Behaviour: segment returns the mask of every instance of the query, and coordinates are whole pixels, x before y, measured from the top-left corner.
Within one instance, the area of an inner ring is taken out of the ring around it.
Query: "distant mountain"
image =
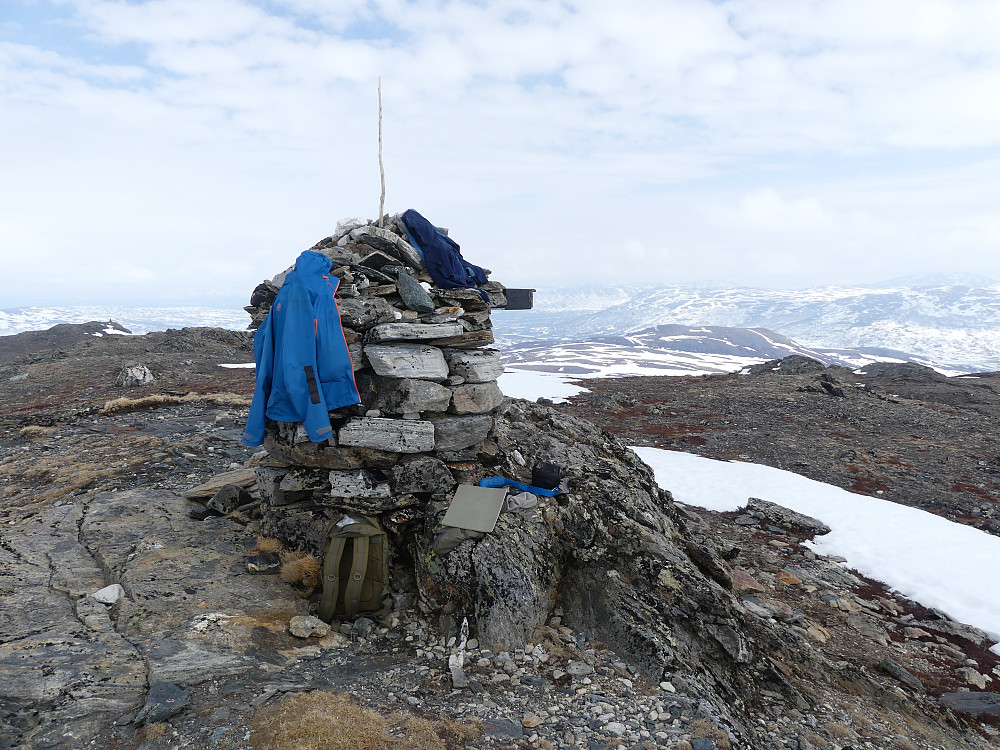
[[[907,353],[917,360],[965,371],[1000,370],[1000,285],[943,284],[935,286],[823,287],[796,291],[713,287],[614,288],[602,298],[596,288],[564,290],[538,290],[535,310],[494,315],[495,334],[504,347],[539,340],[573,341],[625,335],[662,325],[768,329],[815,350],[888,350]],[[582,296],[588,300],[586,308],[573,309],[573,302]]]
[[[55,307],[23,307],[0,310],[0,337],[31,331],[43,331],[60,324],[76,324],[94,321],[115,321],[133,333],[137,334],[189,327],[215,327],[233,330],[246,330],[251,317],[243,310],[194,306],[180,307],[76,306]]]
[[[826,364],[859,367],[873,361],[922,361],[903,353],[889,350],[867,351],[843,349],[812,349],[768,330],[709,326],[663,325],[625,336],[607,336],[578,341],[543,341],[510,345],[504,349],[504,362],[510,368],[584,377],[635,375],[689,375],[734,372],[755,364],[796,354],[816,359]]]

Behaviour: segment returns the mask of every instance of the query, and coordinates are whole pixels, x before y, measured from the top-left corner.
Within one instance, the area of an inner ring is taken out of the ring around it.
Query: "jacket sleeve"
[[[302,416],[301,421],[313,443],[329,439],[333,433],[319,378],[317,358],[318,322],[314,304],[307,290],[296,288],[288,299],[283,333],[284,353],[282,360],[284,382],[287,389],[294,399]]]
[[[265,414],[267,401],[271,390],[273,367],[274,345],[273,336],[272,317],[270,313],[254,335],[255,388],[245,430],[242,436],[242,443],[251,447],[262,445],[266,424]]]

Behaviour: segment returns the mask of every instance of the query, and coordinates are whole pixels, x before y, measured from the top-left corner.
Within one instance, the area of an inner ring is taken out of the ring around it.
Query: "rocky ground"
[[[404,564],[394,568],[395,610],[383,623],[363,618],[304,638],[289,633],[291,618],[308,615],[309,601],[275,575],[251,575],[245,561],[260,543],[252,512],[195,522],[183,492],[256,460],[238,441],[252,385],[252,371],[218,367],[251,359],[248,336],[208,328],[135,337],[92,337],[56,350],[28,351],[0,366],[2,501],[0,508],[0,748],[308,748],[307,729],[345,722],[342,736],[372,726],[386,733],[370,747],[669,748],[1000,748],[997,718],[948,709],[939,697],[952,693],[964,709],[997,690],[1000,666],[981,634],[905,600],[800,545],[815,530],[779,510],[758,507],[740,515],[680,510],[675,521],[693,541],[687,551],[740,631],[725,660],[674,643],[683,661],[651,681],[644,657],[567,626],[574,613],[557,608],[524,648],[481,649],[475,635],[459,650],[458,621],[421,613]],[[845,486],[870,478],[888,499],[902,497],[905,480],[924,506],[984,525],[996,518],[985,510],[996,453],[988,453],[991,379],[953,385],[870,378],[862,389],[843,372],[595,382],[593,393],[561,411],[582,410],[632,441],[778,465]],[[131,361],[145,363],[157,380],[126,390],[113,385],[120,368]],[[468,686],[454,686],[448,659],[461,658]],[[730,685],[729,707],[715,703],[707,684]],[[547,418],[545,409],[522,407],[513,423]],[[106,605],[91,595],[111,584],[123,587]],[[529,511],[522,523],[541,523],[552,505]],[[351,694],[350,707],[323,701],[329,693]],[[725,720],[726,710],[753,719],[738,728]],[[668,575],[659,582],[664,593],[678,583]],[[983,484],[981,493],[948,487]],[[329,736],[314,746],[337,747]]]
[[[856,371],[838,367],[825,368],[816,361],[795,357],[756,366],[749,373],[711,376],[626,378],[585,381],[588,391],[558,408],[588,418],[631,444],[676,449],[720,459],[747,460],[791,471],[850,490],[923,509],[1000,535],[1000,435],[995,428],[1000,417],[1000,372],[949,379],[928,368],[912,364],[883,364]]]

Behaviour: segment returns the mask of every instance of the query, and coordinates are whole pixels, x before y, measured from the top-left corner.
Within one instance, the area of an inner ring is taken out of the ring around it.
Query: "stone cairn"
[[[408,241],[398,216],[387,216],[381,226],[362,220],[342,220],[334,233],[311,248],[332,259],[332,274],[339,278],[338,306],[362,404],[330,411],[334,436],[322,443],[311,443],[301,424],[268,421],[263,447],[268,453],[254,470],[261,499],[261,535],[278,539],[289,550],[302,550],[321,557],[331,521],[350,511],[378,518],[396,554],[406,549],[407,530],[422,531],[427,502],[448,500],[457,482],[477,482],[497,450],[488,439],[495,423],[492,415],[505,401],[496,380],[503,371],[499,352],[485,347],[494,342],[489,311],[506,306],[505,288],[492,280],[477,289],[436,288],[419,254]],[[255,329],[262,323],[289,269],[255,288],[248,311]]]

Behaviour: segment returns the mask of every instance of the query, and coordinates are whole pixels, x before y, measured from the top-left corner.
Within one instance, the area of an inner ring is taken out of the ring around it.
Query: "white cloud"
[[[93,288],[191,289],[190,266],[211,257],[237,296],[327,232],[341,215],[374,215],[377,205],[375,79],[383,75],[389,209],[413,207],[452,227],[468,254],[514,284],[552,283],[572,277],[693,279],[726,276],[735,281],[807,283],[937,264],[973,266],[996,275],[997,153],[1000,137],[1000,103],[991,94],[1000,85],[1000,11],[994,2],[749,0],[522,2],[285,0],[269,5],[242,0],[156,0],[140,3],[64,0],[75,14],[58,46],[32,45],[18,39],[0,43],[0,145],[11,179],[0,187],[0,255],[41,290],[44,264],[59,257],[102,270],[137,252],[162,261],[148,284],[109,272],[89,276]],[[227,287],[215,277],[204,288]]]

